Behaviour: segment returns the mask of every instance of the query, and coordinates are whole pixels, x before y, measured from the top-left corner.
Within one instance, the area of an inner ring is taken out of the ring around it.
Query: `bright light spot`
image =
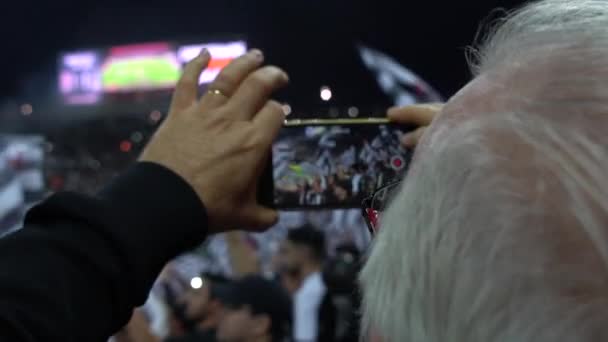
[[[125,153],[130,151],[132,147],[132,145],[130,141],[125,141],[127,140],[120,142],[120,150]]]
[[[33,112],[33,108],[31,104],[23,104],[20,109],[22,114],[26,116],[31,115]]]
[[[203,281],[201,277],[195,277],[191,279],[190,284],[193,289],[200,289],[203,285]]]
[[[320,91],[320,96],[323,101],[329,101],[332,97],[332,92],[330,88],[326,86],[323,86]]]
[[[290,105],[288,104],[284,104],[282,107],[283,111],[286,116],[291,114],[292,113],[292,109]]]
[[[150,120],[155,123],[161,120],[162,116],[162,113],[160,111],[156,110],[155,110],[150,113]]]
[[[352,107],[348,108],[348,115],[351,117],[357,117],[359,114],[359,109],[356,107]]]
[[[134,132],[131,136],[131,140],[135,143],[140,143],[143,139],[143,134],[140,132]]]

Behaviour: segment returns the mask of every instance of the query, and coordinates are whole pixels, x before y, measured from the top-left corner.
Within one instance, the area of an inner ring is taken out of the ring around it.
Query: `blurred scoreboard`
[[[247,47],[245,41],[222,41],[188,45],[182,45],[166,42],[150,43],[118,46],[102,49],[95,49],[70,52],[61,55],[59,60],[58,87],[62,103],[68,105],[95,105],[104,102],[108,99],[121,94],[144,93],[173,90],[180,76],[185,64],[197,56],[201,49],[206,48],[210,51],[212,58],[207,69],[201,74],[200,84],[210,83],[225,66],[232,60],[246,52]]]

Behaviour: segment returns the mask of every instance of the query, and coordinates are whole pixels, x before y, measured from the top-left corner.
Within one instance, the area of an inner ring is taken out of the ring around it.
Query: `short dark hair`
[[[226,298],[225,302],[228,307],[239,308],[247,306],[251,310],[252,314],[258,315],[260,314],[268,316],[271,322],[269,334],[270,333],[273,341],[279,342],[284,340],[291,330],[292,314],[292,303],[288,293],[277,282],[266,279],[259,275],[250,275],[233,281],[230,285],[226,287]]]
[[[208,280],[213,283],[219,284],[223,284],[229,282],[229,279],[225,276],[221,274],[217,273],[209,272],[204,272],[199,276],[204,279]]]
[[[310,250],[312,255],[317,261],[321,261],[325,258],[326,252],[325,236],[323,232],[317,229],[309,224],[303,226],[298,228],[292,229],[288,232],[287,240],[294,244],[306,247]]]

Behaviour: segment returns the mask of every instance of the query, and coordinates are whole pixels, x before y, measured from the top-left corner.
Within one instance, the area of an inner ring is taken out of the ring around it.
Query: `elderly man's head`
[[[361,277],[364,289],[364,327],[377,329],[386,340],[419,342],[460,341],[596,341],[608,339],[608,2],[601,0],[547,0],[534,3],[508,16],[483,43],[475,54],[474,80],[450,100],[423,138],[408,177],[383,219],[383,226]]]

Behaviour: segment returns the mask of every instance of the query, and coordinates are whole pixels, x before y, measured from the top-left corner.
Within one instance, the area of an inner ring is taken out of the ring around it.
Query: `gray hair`
[[[373,327],[391,342],[504,342],[597,341],[608,340],[608,110],[608,2],[597,0],[547,0],[533,3],[508,15],[484,40],[482,48],[475,52],[473,69],[476,75],[497,74],[494,79],[510,91],[513,107],[479,116],[448,128],[434,125],[424,140],[428,145],[421,155],[417,155],[409,175],[390,207],[384,214],[381,228],[361,277],[364,292],[363,311],[363,335]]]

